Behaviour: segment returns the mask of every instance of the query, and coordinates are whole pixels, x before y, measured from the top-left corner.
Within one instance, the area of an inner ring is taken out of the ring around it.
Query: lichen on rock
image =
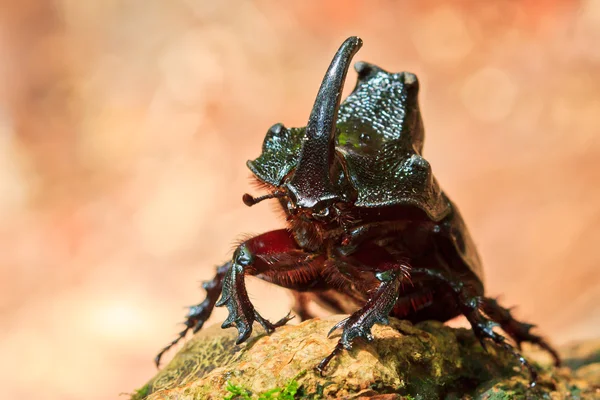
[[[250,340],[240,345],[235,345],[236,333],[234,329],[223,330],[216,326],[203,330],[190,339],[168,365],[132,396],[132,400],[185,399],[213,399],[234,398],[228,387],[244,388],[246,398],[282,398],[276,394],[292,382],[295,386],[295,398],[384,399],[509,399],[513,398],[588,399],[600,394],[588,381],[573,376],[568,368],[556,369],[547,365],[538,365],[541,371],[537,386],[528,388],[529,376],[511,354],[490,344],[486,353],[470,330],[450,328],[439,322],[429,321],[413,325],[409,322],[391,318],[389,326],[377,325],[372,329],[375,339],[372,343],[357,342],[350,352],[345,351],[333,360],[324,377],[313,369],[322,358],[331,352],[340,336],[334,334],[327,339],[328,330],[343,317],[338,315],[323,319],[313,319],[294,326],[283,326],[268,336],[256,325]]]

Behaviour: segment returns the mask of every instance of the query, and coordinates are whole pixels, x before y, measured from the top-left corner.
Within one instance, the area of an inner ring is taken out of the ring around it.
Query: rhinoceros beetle
[[[558,365],[559,355],[544,339],[529,332],[533,326],[518,321],[494,299],[485,296],[481,261],[458,209],[440,188],[427,161],[422,156],[424,130],[417,99],[419,84],[415,75],[407,72],[390,73],[372,64],[360,62],[355,65],[359,79],[352,93],[340,104],[342,89],[352,58],[362,45],[361,39],[351,36],[339,48],[323,78],[306,128],[288,128],[280,124],[273,125],[266,134],[260,157],[246,164],[268,194],[257,198],[245,193],[242,201],[250,207],[266,199],[276,199],[287,216],[287,227],[255,236],[238,244],[231,260],[218,268],[215,277],[202,285],[208,295],[203,302],[190,308],[184,330],[154,359],[158,367],[162,355],[190,331],[199,332],[216,306],[226,306],[230,314],[221,327],[236,326],[238,333],[237,344],[249,339],[255,320],[269,333],[291,320],[290,314],[274,323],[261,316],[251,303],[244,282],[246,275],[251,275],[291,290],[295,299],[294,312],[303,320],[311,318],[307,305],[311,300],[335,313],[349,313],[349,317],[332,327],[331,332],[342,328],[341,338],[332,352],[316,367],[322,373],[334,356],[344,349],[350,349],[355,339],[374,340],[370,330],[374,324],[387,324],[389,316],[417,322],[430,319],[442,321],[464,314],[483,347],[488,339],[513,353],[530,372],[532,385],[536,378],[535,370],[504,337],[492,329],[498,325],[520,347],[521,342],[532,342],[547,350]]]

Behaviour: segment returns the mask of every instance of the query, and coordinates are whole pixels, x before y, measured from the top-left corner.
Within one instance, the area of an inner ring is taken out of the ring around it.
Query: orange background
[[[198,282],[213,275],[213,266],[226,260],[236,239],[247,233],[258,233],[283,225],[266,203],[247,209],[240,196],[250,190],[245,161],[258,155],[266,129],[277,121],[293,127],[305,125],[320,82],[334,51],[348,35],[360,35],[365,43],[355,60],[367,60],[392,71],[409,70],[421,80],[421,104],[427,133],[425,153],[444,189],[460,207],[484,260],[489,295],[502,295],[505,305],[518,305],[517,316],[535,323],[555,343],[600,336],[600,1],[491,1],[481,2],[323,1],[281,2],[269,1],[119,0],[2,0],[0,18],[0,362],[0,386],[5,399],[109,399],[140,386],[155,372],[151,359],[177,332],[187,306],[203,298]],[[290,308],[291,301],[283,290],[250,280],[249,287],[255,305],[266,317],[279,318]],[[355,72],[350,73],[346,93],[354,86]],[[222,321],[225,312],[220,308],[211,321]]]

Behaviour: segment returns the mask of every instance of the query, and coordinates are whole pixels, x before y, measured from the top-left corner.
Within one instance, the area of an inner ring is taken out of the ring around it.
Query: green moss
[[[570,394],[573,398],[574,399],[580,399],[581,397],[581,389],[574,385],[570,385],[568,391],[569,389]]]
[[[130,400],[142,400],[146,397],[147,397],[150,391],[150,386],[151,385],[147,384],[142,387],[136,390],[134,394],[131,396]]]
[[[298,390],[298,382],[293,378],[283,389],[275,388],[277,389],[272,389],[259,395],[259,400],[269,400],[274,399],[289,400],[293,400]]]
[[[511,392],[494,392],[496,393],[491,393],[488,398],[488,400],[507,400],[514,399],[515,394]]]
[[[236,399],[251,400],[251,392],[243,387],[236,385],[231,382],[227,382],[226,390],[230,393],[223,398],[226,400],[232,400]]]
[[[303,371],[290,380],[283,388],[274,388],[258,394],[258,400],[294,400],[298,391],[299,385],[297,379],[307,372]],[[230,382],[227,382],[226,390],[230,393],[223,399],[228,400],[252,400],[252,392],[238,385],[236,385]]]

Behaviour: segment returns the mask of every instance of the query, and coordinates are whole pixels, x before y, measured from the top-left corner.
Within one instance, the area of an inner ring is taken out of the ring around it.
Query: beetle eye
[[[361,145],[368,145],[371,141],[371,136],[367,133],[361,133],[359,138],[360,144]]]

